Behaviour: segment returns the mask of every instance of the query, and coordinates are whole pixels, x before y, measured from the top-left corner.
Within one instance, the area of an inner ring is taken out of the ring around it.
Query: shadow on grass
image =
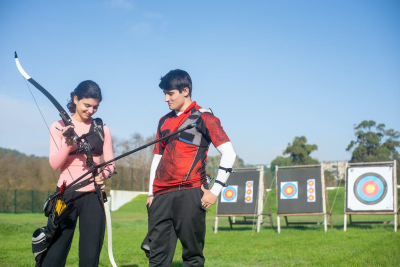
[[[253,228],[249,225],[250,226],[241,226],[243,227],[237,226],[233,226],[233,229],[232,229],[229,227],[218,227],[218,231],[249,231],[250,229],[250,232]],[[215,229],[213,226],[213,231],[214,233]]]
[[[300,230],[302,231],[307,230],[314,230],[319,231],[324,229],[324,224],[316,226],[311,224],[309,225],[305,224],[303,225],[289,226],[288,228],[285,226],[281,226],[281,231],[284,230]],[[275,226],[274,228],[277,230],[277,229]]]

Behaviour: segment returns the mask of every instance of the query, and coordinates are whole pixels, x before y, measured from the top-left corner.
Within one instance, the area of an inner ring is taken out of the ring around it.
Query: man
[[[182,252],[183,266],[203,266],[205,261],[203,254],[204,243],[206,230],[205,225],[205,214],[207,209],[215,203],[230,174],[236,155],[229,139],[221,126],[219,119],[214,116],[210,110],[204,110],[191,99],[192,87],[192,82],[188,73],[182,70],[177,69],[171,71],[162,78],[159,86],[165,94],[165,100],[172,111],[167,114],[160,119],[157,130],[157,139],[195,122],[197,127],[185,131],[155,145],[154,156],[151,167],[150,176],[149,194],[147,202],[149,215],[149,237],[150,247],[149,266],[170,266],[174,255],[177,239],[181,241],[183,247]],[[220,166],[216,180],[212,189],[208,191],[205,169],[207,154],[211,142],[221,154]]]

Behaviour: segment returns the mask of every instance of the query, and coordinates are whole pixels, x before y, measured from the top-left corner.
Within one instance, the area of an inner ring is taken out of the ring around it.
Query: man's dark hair
[[[164,90],[170,90],[177,89],[181,94],[185,87],[189,88],[189,95],[191,98],[192,86],[192,82],[191,78],[187,72],[183,70],[177,69],[169,71],[165,76],[161,77],[159,87]]]

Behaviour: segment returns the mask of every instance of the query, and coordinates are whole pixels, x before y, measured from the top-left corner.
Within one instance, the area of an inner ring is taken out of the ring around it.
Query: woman
[[[64,266],[70,249],[78,217],[79,217],[79,266],[98,266],[100,253],[103,243],[105,227],[105,217],[102,204],[98,197],[93,183],[65,196],[68,214],[61,220],[53,242],[44,258],[42,266]],[[86,164],[86,155],[73,152],[79,147],[70,140],[62,135],[71,127],[79,136],[93,131],[94,121],[92,117],[97,111],[102,98],[100,87],[94,82],[89,80],[81,82],[71,94],[71,99],[67,106],[72,115],[71,118],[74,126],[65,127],[62,120],[53,123],[50,129],[50,154],[49,159],[51,167],[55,170],[62,170],[57,185],[57,191],[65,180],[67,185],[90,169]],[[103,125],[104,141],[95,133],[89,136],[88,140],[92,148],[93,160],[94,164],[100,164],[102,154],[105,162],[112,159],[113,155],[111,135],[108,127]],[[104,180],[108,178],[114,173],[115,165],[110,164],[94,178],[97,185],[103,185]],[[98,125],[102,120],[95,119]],[[83,179],[90,178],[90,174]]]

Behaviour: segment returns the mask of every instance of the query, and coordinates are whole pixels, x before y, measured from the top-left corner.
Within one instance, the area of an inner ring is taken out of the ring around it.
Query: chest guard
[[[99,132],[103,138],[104,136],[104,132],[102,119],[98,118],[97,118],[93,120],[88,133],[86,134],[87,136],[85,137],[86,141],[90,144],[92,154],[97,155],[102,155],[103,153],[103,146],[104,142],[100,136]],[[72,151],[74,152],[69,153],[69,155],[73,155],[78,153],[76,151]]]
[[[204,138],[204,135],[196,128],[198,127],[195,127],[188,130],[182,132],[173,136],[173,137],[169,138],[168,143],[174,140],[179,140],[179,141],[194,145],[198,147],[202,147],[205,148],[209,146],[210,142]],[[182,129],[193,123],[196,123],[202,114],[202,113],[207,112],[212,114],[212,113],[211,109],[198,109],[191,113],[191,115],[179,126],[178,130]]]

